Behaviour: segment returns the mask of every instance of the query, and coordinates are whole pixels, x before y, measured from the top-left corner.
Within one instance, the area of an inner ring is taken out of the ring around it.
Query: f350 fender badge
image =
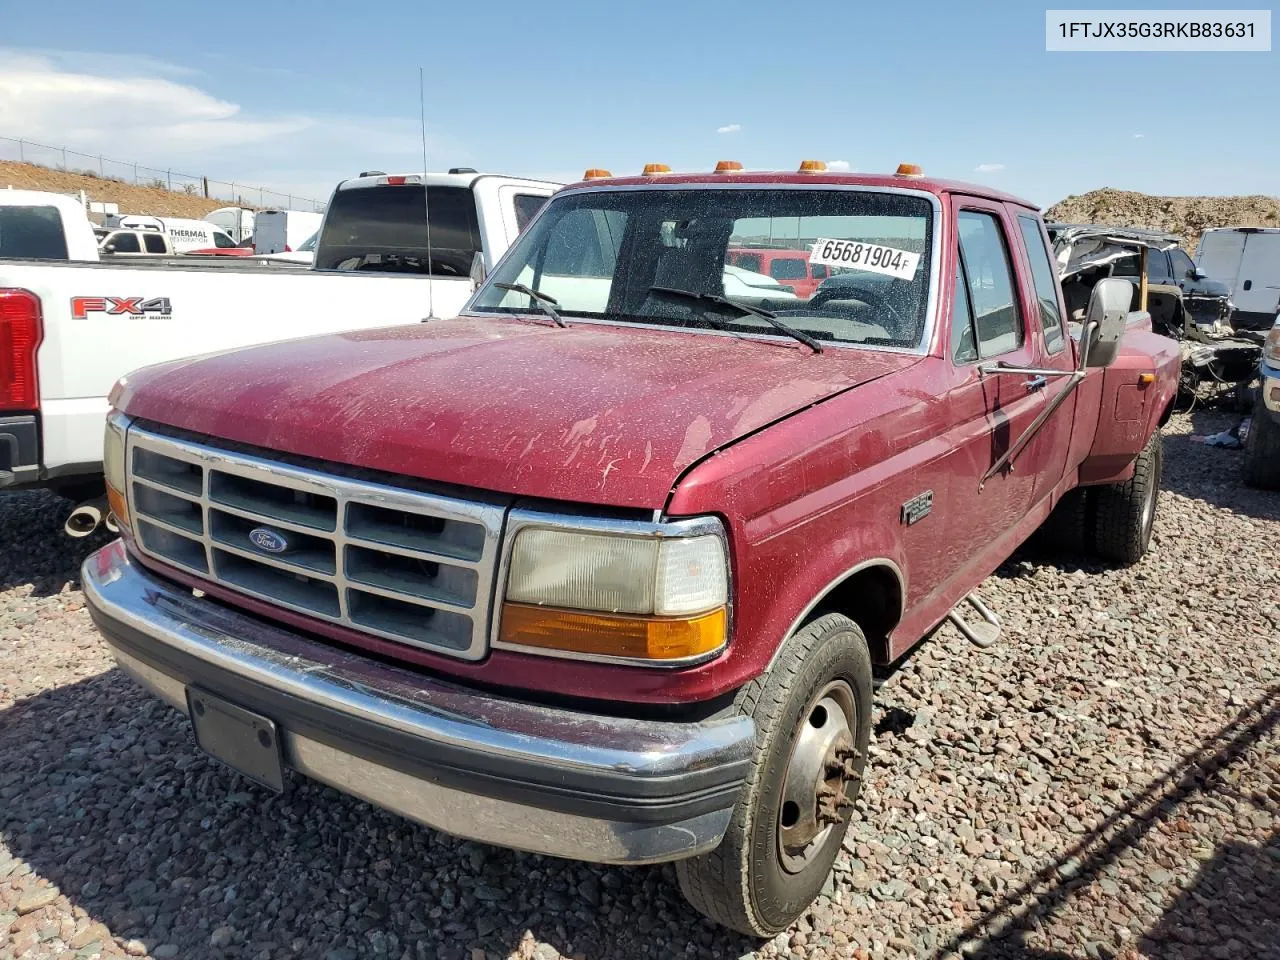
[[[932,509],[934,496],[933,491],[929,490],[920,494],[903,504],[901,508],[901,522],[909,527],[929,515]]]

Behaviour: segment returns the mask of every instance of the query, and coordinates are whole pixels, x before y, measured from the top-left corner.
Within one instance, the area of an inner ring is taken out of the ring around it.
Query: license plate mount
[[[187,687],[188,710],[198,746],[206,753],[252,781],[279,793],[284,791],[284,780],[278,728],[274,721],[197,687]]]

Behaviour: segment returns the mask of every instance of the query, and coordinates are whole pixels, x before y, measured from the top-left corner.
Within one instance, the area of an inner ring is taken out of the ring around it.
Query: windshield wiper
[[[553,320],[559,327],[563,328],[567,326],[555,308],[559,305],[558,300],[533,288],[521,283],[495,282],[493,285],[501,289],[526,295],[539,309]]]
[[[651,292],[697,301],[707,302],[740,310],[744,313],[759,317],[784,334],[806,345],[815,353],[822,353],[822,348],[818,341],[804,332],[791,327],[782,321],[772,312],[747,303],[719,295],[703,293],[657,285],[649,287]]]

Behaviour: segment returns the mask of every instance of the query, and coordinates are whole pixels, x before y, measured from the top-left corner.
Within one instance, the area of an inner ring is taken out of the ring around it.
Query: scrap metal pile
[[[1151,251],[1167,251],[1178,247],[1178,236],[1158,231],[1105,225],[1049,223],[1048,227],[1058,262],[1068,313],[1073,322],[1081,320],[1092,288],[1100,280],[1113,275],[1135,279],[1135,309],[1149,310],[1154,330],[1179,341],[1182,347],[1182,392],[1192,404],[1205,387],[1213,395],[1228,395],[1236,404],[1247,405],[1261,355],[1261,336],[1252,331],[1236,331],[1231,323],[1234,310],[1226,286],[1193,269],[1185,277],[1154,280],[1148,275],[1147,262]]]

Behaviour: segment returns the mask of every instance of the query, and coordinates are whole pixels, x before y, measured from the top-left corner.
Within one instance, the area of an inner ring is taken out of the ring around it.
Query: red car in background
[[[829,268],[825,265],[809,263],[810,252],[806,250],[771,248],[730,248],[727,252],[727,261],[740,268],[767,275],[793,290],[799,298],[811,297],[822,281],[830,275]]]

